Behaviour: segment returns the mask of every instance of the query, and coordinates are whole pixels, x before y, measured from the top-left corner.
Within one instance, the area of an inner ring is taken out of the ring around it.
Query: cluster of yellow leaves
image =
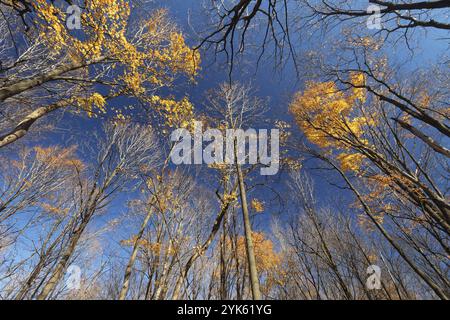
[[[351,113],[357,100],[364,102],[365,98],[361,93],[361,89],[353,89],[351,94],[347,94],[337,88],[335,82],[308,82],[305,91],[301,94],[297,94],[291,104],[291,110],[296,117],[296,119],[310,141],[323,148],[327,147],[336,146],[332,138],[344,136],[349,133],[348,126],[353,126],[353,133],[357,136],[362,135],[361,120],[352,118]]]
[[[283,163],[284,164],[291,170],[296,171],[301,169],[302,168],[302,164],[301,160],[297,159],[287,156],[282,159]]]
[[[223,198],[223,202],[228,203],[232,202],[237,201],[238,195],[236,192],[234,192],[230,194],[225,194]]]
[[[363,104],[366,100],[366,92],[364,87],[366,82],[365,77],[363,73],[354,72],[350,74],[350,81],[353,86],[352,93],[349,98],[355,100],[359,100]]]
[[[400,173],[392,172],[388,175],[378,174],[370,177],[366,180],[369,190],[366,194],[362,195],[364,202],[370,207],[373,217],[378,223],[382,224],[386,215],[396,215],[397,213],[402,211],[402,207],[398,203],[397,198],[408,197],[408,192],[413,192],[418,199],[424,201],[428,198],[421,189]],[[410,217],[401,228],[402,228],[404,232],[411,233],[417,226],[422,224],[423,222],[422,212],[419,211],[415,212],[409,212]],[[366,216],[365,218],[360,218],[360,224],[366,226],[371,224]],[[395,193],[395,197],[392,197],[393,193]]]
[[[367,215],[363,214],[359,214],[358,217],[358,224],[367,231],[373,231],[375,230],[375,226],[372,221]],[[375,212],[374,214],[373,212],[373,217],[376,222],[381,225],[383,224],[385,215],[381,212]]]
[[[105,104],[106,106],[106,101],[104,97],[100,94],[98,93],[94,93],[88,97],[76,97],[74,100],[75,105],[79,106],[82,110],[86,111],[89,117],[93,117],[95,114],[97,108],[101,113],[106,113]]]
[[[208,168],[215,169],[221,171],[225,171],[229,169],[230,165],[226,163],[211,163],[213,164],[208,164]]]
[[[179,192],[178,188],[178,184],[176,179],[176,175],[172,173],[168,173],[166,176],[156,175],[156,181],[152,178],[148,178],[146,182],[148,189],[157,194],[156,201],[157,199],[157,206],[160,213],[167,214],[176,214],[187,204],[183,198],[183,194]],[[150,203],[153,200],[149,200]]]
[[[279,130],[280,134],[280,142],[282,145],[287,143],[288,140],[291,135],[290,129],[291,127],[287,122],[279,120],[278,119],[275,123],[275,128],[277,128]]]
[[[40,205],[44,211],[45,211],[50,214],[58,216],[62,215],[63,216],[67,215],[69,211],[69,209],[67,208],[63,208],[57,207],[47,203],[41,203]]]
[[[66,168],[70,169],[77,168],[80,170],[84,167],[84,163],[75,156],[75,147],[66,148],[52,147],[43,147],[37,146],[33,148],[37,160],[46,165],[55,168],[55,170],[58,168]]]
[[[275,268],[280,265],[281,261],[280,255],[274,250],[273,242],[265,237],[264,233],[260,232],[252,232],[252,239],[254,247],[255,256],[258,273],[262,274],[269,272]],[[247,260],[245,236],[240,236],[237,240],[237,252],[241,265]]]
[[[371,264],[376,264],[376,263],[378,259],[377,255],[373,253],[372,253],[367,256],[369,257],[367,257]]]
[[[308,82],[305,91],[296,95],[290,106],[290,110],[294,115],[298,124],[308,139],[310,141],[320,147],[329,150],[334,150],[339,152],[338,160],[344,170],[359,170],[364,160],[364,156],[359,154],[349,153],[349,147],[348,140],[357,139],[364,144],[368,144],[368,141],[363,138],[364,132],[364,127],[376,124],[373,120],[363,116],[356,116],[357,110],[357,106],[362,106],[366,101],[366,92],[364,88],[365,80],[364,74],[360,73],[352,73],[349,80],[353,87],[347,91],[339,90],[334,82]]]
[[[193,126],[194,118],[194,108],[191,102],[186,97],[179,101],[172,99],[165,99],[155,95],[150,97],[150,102],[155,110],[156,110],[163,116],[165,120],[165,124],[170,127],[185,128],[190,128]]]
[[[282,261],[282,255],[275,251],[273,242],[265,237],[263,232],[252,232],[252,239],[254,247],[255,256],[258,273],[262,282],[261,285],[261,289],[264,294],[268,294],[272,286],[279,282],[279,278],[282,277],[283,271],[281,267]],[[241,267],[247,264],[246,240],[244,236],[239,236],[235,241],[229,237],[226,238],[225,243],[228,252],[236,252],[237,261],[234,261]],[[219,277],[218,269],[212,276]]]
[[[253,200],[252,198],[251,205],[252,209],[257,213],[260,213],[264,211],[264,203],[259,200],[255,198]]]
[[[394,188],[394,179],[395,178],[379,174],[370,177],[366,180],[369,191],[361,196],[365,203],[370,207],[372,215],[376,222],[382,225],[385,217],[387,213],[391,213],[397,209],[391,201],[390,197],[392,193],[392,188]],[[358,223],[364,228],[369,231],[374,231],[374,224],[366,214],[358,216]],[[361,207],[359,200],[355,205]]]
[[[342,169],[342,170],[347,171],[352,171],[356,172],[357,171],[361,168],[363,161],[365,158],[365,156],[359,153],[341,153],[336,157],[339,162]]]
[[[421,92],[419,95],[419,105],[420,107],[425,109],[429,108],[431,104],[432,98],[427,92]]]
[[[75,59],[92,59],[97,58],[107,50],[116,51],[120,45],[124,47],[127,43],[125,36],[126,27],[130,11],[127,1],[123,0],[88,0],[84,1],[84,6],[81,18],[81,22],[83,34],[83,40],[71,35],[65,24],[66,20],[66,13],[49,1],[45,0],[36,0],[33,3],[40,25],[40,34],[41,38],[51,45],[54,50],[59,52],[66,48]]]
[[[66,37],[67,32],[65,28],[64,24],[61,18],[64,13],[60,9],[49,3],[45,0],[36,0],[33,4],[39,18],[43,21],[40,32],[40,37],[49,43],[54,50],[58,52],[67,44]]]
[[[160,61],[165,64],[168,68],[176,72],[181,72],[186,73],[194,77],[198,71],[199,67],[200,57],[198,51],[194,51],[186,45],[185,40],[181,33],[172,32],[170,36],[169,43],[168,47],[154,52],[154,56]]]
[[[160,255],[161,254],[164,247],[161,243],[157,242],[151,242],[148,240],[142,238],[138,240],[138,245],[141,249],[152,252],[152,253],[156,255]],[[119,243],[124,246],[133,246],[137,239],[137,238],[138,237],[134,236],[130,239],[123,240]],[[175,254],[175,252],[171,245],[169,245],[167,249],[167,254],[171,255]]]
[[[356,47],[364,48],[367,50],[374,51],[378,51],[381,47],[383,45],[383,41],[380,37],[376,39],[372,37],[357,37],[349,36],[348,40],[348,42],[352,45]]]
[[[224,194],[223,199],[221,200],[223,200],[221,205],[221,209],[223,209],[228,205],[232,204],[232,203],[237,201],[238,197],[238,196],[237,192],[233,192],[229,194]]]
[[[165,9],[156,10],[148,20],[140,23],[136,36],[130,36],[128,22],[130,18],[130,8],[127,0],[85,0],[81,17],[81,29],[75,37],[65,26],[66,14],[52,2],[45,0],[36,0],[33,4],[37,14],[37,23],[40,29],[40,36],[43,41],[56,52],[69,55],[74,61],[99,62],[108,62],[111,70],[117,70],[114,76],[116,84],[120,81],[125,90],[116,86],[117,90],[135,95],[145,94],[147,83],[153,88],[168,86],[174,81],[175,74],[186,74],[191,80],[198,73],[200,60],[199,52],[191,49],[185,42],[183,35],[170,25]],[[189,119],[193,108],[186,98],[179,102],[169,99],[159,101],[166,112],[169,125],[189,125],[185,119]],[[100,95],[87,98],[81,98],[77,102],[92,116],[92,104],[104,111],[105,104]]]

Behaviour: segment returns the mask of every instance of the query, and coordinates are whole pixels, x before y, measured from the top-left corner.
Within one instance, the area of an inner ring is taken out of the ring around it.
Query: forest
[[[450,0],[0,0],[0,300],[450,300]]]

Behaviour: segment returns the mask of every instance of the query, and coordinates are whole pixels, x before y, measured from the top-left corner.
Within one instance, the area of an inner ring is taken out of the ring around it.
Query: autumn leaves
[[[165,10],[155,10],[150,17],[138,22],[131,22],[129,2],[120,0],[86,1],[81,16],[81,30],[68,30],[65,26],[66,13],[55,4],[43,0],[39,0],[33,3],[36,14],[34,22],[40,45],[51,48],[49,57],[54,66],[48,71],[44,70],[33,79],[25,79],[17,81],[6,98],[28,94],[36,87],[51,81],[55,85],[61,84],[70,85],[70,95],[51,98],[57,98],[58,109],[64,107],[85,111],[90,118],[108,113],[108,100],[120,97],[125,97],[137,99],[153,107],[155,112],[161,114],[169,126],[185,125],[192,113],[190,103],[187,97],[177,100],[171,96],[162,98],[158,93],[161,88],[170,88],[177,77],[183,76],[192,81],[200,69],[200,55],[186,44],[183,35],[169,19]],[[119,120],[125,118],[122,108],[116,115]],[[25,86],[31,81],[31,85]]]
[[[336,83],[332,82],[307,82],[305,91],[296,95],[291,104],[290,109],[294,116],[299,126],[307,137],[309,141],[330,152],[338,152],[337,158],[344,170],[358,171],[365,156],[355,153],[349,153],[355,140],[363,144],[367,144],[367,141],[363,138],[364,132],[364,126],[371,125],[375,123],[373,118],[367,117],[364,113],[364,104],[366,101],[366,96],[365,89],[360,87],[365,83],[365,76],[361,73],[351,73],[349,82],[353,86],[346,91],[338,89]]]

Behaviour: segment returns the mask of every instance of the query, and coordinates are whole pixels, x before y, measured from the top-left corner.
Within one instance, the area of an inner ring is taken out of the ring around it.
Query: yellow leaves
[[[333,82],[307,82],[306,89],[302,94],[297,94],[290,106],[290,110],[294,115],[298,123],[309,140],[313,143],[321,147],[330,147],[329,137],[335,135],[339,135],[344,126],[343,120],[343,116],[347,115],[351,109],[351,105],[343,93],[339,91]],[[326,133],[324,129],[330,130]]]
[[[165,120],[165,124],[170,127],[185,128],[189,128],[193,124],[194,118],[194,108],[188,98],[186,97],[179,101],[172,99],[165,99],[155,95],[150,97],[150,102],[155,109],[163,116]]]
[[[350,29],[344,29],[343,32],[346,37],[346,41],[349,42],[347,43],[356,49],[360,48],[369,52],[375,52],[379,50],[382,46],[384,41],[382,37],[377,37],[365,36],[363,37],[355,35],[353,31]]]
[[[84,166],[83,162],[75,156],[75,147],[66,148],[52,147],[46,147],[35,146],[33,150],[38,161],[44,164],[56,168],[66,168],[71,169],[76,168],[80,171]]]
[[[351,87],[349,91],[339,90],[334,82],[308,82],[304,91],[295,96],[290,106],[291,111],[295,117],[296,121],[310,142],[329,151],[345,152],[338,157],[339,162],[343,165],[343,170],[358,170],[362,164],[363,156],[354,154],[348,154],[348,150],[351,146],[354,140],[363,145],[368,145],[368,141],[364,137],[364,127],[375,125],[373,119],[369,119],[365,116],[356,116],[366,101],[365,76],[361,73],[350,73],[349,80]]]
[[[256,199],[252,199],[251,203],[251,207],[256,213],[260,213],[264,211],[264,203],[259,200],[255,198]]]
[[[189,75],[193,78],[197,73],[199,69],[200,56],[198,51],[194,51],[187,46],[185,42],[184,38],[181,33],[175,33],[175,32],[170,35],[170,44],[167,55],[168,61],[173,69],[178,71],[183,72]]]
[[[373,231],[375,230],[375,226],[372,220],[365,214],[361,214],[359,215],[358,216],[358,224],[367,231]],[[384,223],[384,219],[385,215],[383,212],[376,212],[372,214],[373,221],[374,219],[377,224],[381,225]]]
[[[238,194],[235,192],[233,192],[229,194],[225,194],[223,198],[223,202],[226,203],[230,203],[236,201],[237,201],[238,197]]]
[[[47,203],[41,203],[40,205],[44,211],[45,211],[50,214],[58,216],[62,215],[64,216],[68,214],[69,210],[68,208],[60,208]]]
[[[232,193],[227,193],[223,195],[221,206],[221,210],[224,210],[227,206],[231,205],[237,201],[238,197],[238,196],[237,192],[230,192]]]
[[[48,47],[59,54],[67,55],[73,62],[90,64],[107,63],[109,72],[104,74],[109,83],[114,83],[111,87],[111,95],[129,93],[136,96],[140,96],[151,90],[153,94],[156,89],[170,86],[180,74],[186,75],[192,80],[199,70],[200,58],[199,52],[192,49],[187,45],[183,36],[168,19],[166,10],[156,10],[147,20],[134,21],[133,31],[129,26],[130,14],[129,2],[125,0],[84,0],[81,20],[81,30],[71,33],[65,25],[67,15],[53,3],[45,0],[37,0],[34,4],[36,12],[36,18],[41,37]],[[188,127],[193,108],[189,100],[185,98],[180,101],[168,99],[158,101],[157,107],[164,110],[168,126]],[[98,94],[88,98],[78,98],[76,103],[92,117],[95,113],[94,107],[104,112],[105,103]],[[89,68],[84,68],[85,73]]]
[[[78,97],[74,99],[75,104],[79,106],[82,110],[86,111],[89,117],[93,117],[95,113],[95,109],[99,109],[98,110],[103,113],[106,113],[105,104],[106,106],[106,101],[104,97],[100,94],[98,93],[93,93],[91,96],[87,97]]]
[[[301,160],[295,158],[289,157],[284,157],[282,160],[285,165],[291,170],[296,171],[300,170],[302,168],[302,164]]]
[[[350,75],[350,81],[353,86],[352,91],[353,89],[353,99],[358,100],[363,104],[366,100],[366,91],[364,87],[365,85],[365,77],[363,73],[359,72],[352,72]]]
[[[383,43],[383,42],[382,38],[379,38],[375,39],[371,37],[362,37],[354,42],[355,45],[358,46],[363,47],[372,51],[378,51],[381,47]]]
[[[378,259],[377,255],[376,255],[372,253],[373,254],[369,254],[367,257],[367,258],[371,264],[376,264],[376,263]]]
[[[229,170],[230,165],[226,163],[211,163],[213,164],[208,164],[208,168],[215,169],[219,171],[227,172],[228,168]],[[225,175],[224,177],[227,177],[228,180],[228,176]]]
[[[275,121],[275,127],[279,130],[280,134],[280,143],[282,144],[286,144],[291,134],[291,132],[289,131],[291,127],[287,122],[279,120]]]
[[[361,154],[357,153],[350,154],[342,153],[337,156],[337,160],[338,160],[343,171],[352,171],[356,172],[357,171],[361,168],[363,161],[365,158],[365,156]]]
[[[303,130],[310,141],[321,147],[327,147],[331,146],[329,138],[341,137],[349,132],[349,126],[355,135],[361,136],[361,125],[367,120],[359,118],[352,119],[351,114],[357,101],[365,103],[365,89],[361,88],[353,88],[351,94],[340,91],[333,82],[308,82],[304,92],[295,96],[290,106],[291,111],[294,115],[298,123]],[[363,74],[352,73],[350,81],[356,87],[364,85],[365,80]]]
[[[264,233],[256,232],[252,232],[252,239],[254,247],[255,256],[258,272],[263,273],[269,272],[281,263],[281,259],[279,255],[275,252],[273,242],[265,237]],[[237,248],[238,258],[242,263],[247,260],[245,237],[241,236],[237,240]]]
[[[133,236],[131,239],[121,240],[120,244],[123,246],[133,246],[137,240],[137,245],[141,248],[139,249],[145,250],[151,252],[156,255],[160,255],[166,247],[164,245],[158,242],[152,242],[144,238],[138,239],[137,238],[137,236]],[[167,254],[172,255],[176,252],[175,251],[170,244],[166,249]]]
[[[83,36],[83,40],[71,35],[65,24],[67,15],[63,12],[52,3],[45,0],[38,0],[33,3],[37,14],[38,25],[40,26],[40,34],[43,40],[47,42],[56,51],[60,53],[63,49],[81,54],[84,59],[90,59],[100,56],[102,53],[111,43],[110,39],[115,38],[119,35],[124,34],[126,24],[129,16],[129,9],[127,1],[119,0],[88,0],[84,1],[84,6],[81,18]]]
[[[89,99],[92,104],[93,105],[98,108],[103,112],[105,112],[104,105],[105,107],[106,101],[102,95],[98,93],[94,93]]]
[[[125,72],[124,76],[123,77],[124,82],[129,90],[133,93],[137,95],[142,94],[146,91],[145,90],[142,86],[142,82],[141,75],[137,72],[130,72],[132,73]]]
[[[265,234],[261,232],[252,232],[252,239],[253,243],[257,269],[262,278],[266,279],[267,284],[274,274],[278,272],[278,267],[281,263],[281,255],[275,251],[273,242],[266,238]],[[240,236],[235,239],[228,237],[226,238],[225,243],[228,252],[230,252],[237,259],[236,263],[241,266],[245,265],[247,261],[246,241],[244,236]]]
[[[421,92],[419,96],[419,103],[418,103],[420,107],[426,109],[430,107],[432,98],[429,94],[425,92]]]
[[[382,189],[383,190],[390,187],[393,182],[393,177],[391,177],[383,175],[373,175],[368,181],[378,189]]]
[[[66,29],[65,29],[63,17],[65,16],[60,9],[49,3],[45,0],[37,0],[31,3],[34,7],[37,14],[41,21],[40,37],[49,43],[52,48],[58,53],[63,47],[67,45],[67,38],[68,38]]]
[[[114,118],[114,123],[118,123],[126,121],[127,118],[125,116],[122,112],[123,111],[117,110],[116,109],[116,114]]]

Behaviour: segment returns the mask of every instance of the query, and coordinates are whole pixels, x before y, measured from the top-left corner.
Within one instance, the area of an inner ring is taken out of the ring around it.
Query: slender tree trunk
[[[450,150],[439,144],[430,137],[425,134],[416,128],[402,120],[394,118],[391,118],[395,121],[403,128],[407,130],[423,141],[435,151],[442,154],[447,157],[450,158]]]
[[[16,125],[16,127],[9,132],[1,136],[0,137],[0,148],[4,147],[16,141],[26,135],[26,134],[33,123],[40,118],[62,107],[62,104],[57,103],[48,106],[40,107],[29,114],[21,121]]]
[[[170,259],[166,257],[163,267],[162,273],[159,281],[157,289],[155,295],[155,300],[162,300],[165,294],[167,285],[168,276],[171,270],[172,263]],[[170,243],[168,251],[172,250],[171,249],[171,245]]]
[[[38,300],[46,300],[63,276],[63,274],[66,269],[70,259],[71,258],[82,235],[87,226],[90,221],[96,210],[96,206],[100,195],[99,194],[95,195],[96,189],[94,186],[91,191],[90,198],[93,197],[92,202],[88,205],[86,210],[81,213],[82,220],[79,226],[74,230],[70,239],[68,245],[64,251],[62,256],[55,269],[47,282],[44,286],[41,292],[37,297]],[[108,185],[115,175],[113,173],[105,183],[106,187]],[[96,175],[99,173],[97,171]]]
[[[259,279],[257,271],[256,262],[253,243],[251,226],[248,208],[246,192],[243,175],[241,168],[237,161],[237,144],[236,140],[234,141],[235,159],[236,167],[239,186],[242,209],[244,225],[245,237],[250,279],[251,288],[252,292],[252,296],[254,300],[261,300],[261,295],[260,288]]]
[[[226,284],[227,275],[226,262],[225,263],[226,255],[226,220],[225,220],[222,227],[223,231],[222,236],[220,243],[220,266],[219,264],[220,270],[220,295],[219,295],[221,300],[227,300],[227,294],[228,292]]]
[[[19,291],[15,297],[15,300],[20,300],[24,299],[26,295],[30,290],[33,284],[40,274],[46,263],[48,258],[53,252],[56,247],[62,240],[67,231],[66,227],[43,253],[42,251],[40,256],[39,261],[31,273],[28,278]],[[62,220],[54,226],[54,231],[62,222]],[[73,225],[73,220],[70,220],[69,227]],[[46,244],[44,242],[43,248]],[[50,239],[51,232],[49,236]]]
[[[179,296],[181,290],[181,286],[187,276],[188,273],[195,260],[201,256],[208,248],[212,242],[216,234],[220,228],[220,226],[224,217],[227,212],[231,202],[228,200],[227,202],[222,204],[222,208],[217,217],[210,233],[207,240],[205,241],[200,249],[195,251],[187,262],[185,266],[177,280],[174,291],[172,297],[173,300],[177,300]],[[235,192],[237,185],[235,185],[232,190],[231,193]]]
[[[389,234],[383,226],[375,219],[373,214],[370,208],[366,203],[361,195],[358,191],[343,172],[343,171],[326,158],[322,157],[320,158],[326,161],[336,169],[343,178],[348,186],[353,192],[363,207],[364,210],[370,219],[385,238],[405,261],[418,276],[431,288],[440,299],[445,300],[449,300],[449,297],[447,296],[447,292],[443,290],[425,273],[414,263],[398,244]]]
[[[56,268],[49,280],[45,285],[41,292],[37,297],[38,300],[46,300],[63,276],[63,274],[67,267],[67,265],[74,252],[80,238],[90,219],[89,215],[82,223],[79,228],[75,231],[71,240],[70,241],[68,246],[64,252],[63,255]]]
[[[135,262],[137,256],[139,245],[139,241],[140,241],[151,217],[153,212],[150,208],[141,226],[138,234],[134,242],[133,247],[132,253],[130,257],[125,271],[124,278],[121,291],[119,296],[119,300],[123,300],[125,299],[128,292],[130,281],[133,266]]]
[[[38,86],[44,83],[51,81],[56,80],[62,75],[68,72],[77,70],[81,68],[89,66],[89,65],[101,62],[105,60],[105,57],[100,57],[93,60],[85,62],[74,62],[62,65],[56,67],[52,70],[44,74],[38,75],[31,79],[23,79],[4,87],[0,87],[0,102],[2,102],[8,98],[26,91]]]

